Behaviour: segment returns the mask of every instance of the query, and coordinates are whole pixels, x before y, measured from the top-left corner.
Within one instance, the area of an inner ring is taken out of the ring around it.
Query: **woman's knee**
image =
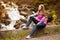
[[[36,26],[40,26],[41,25],[37,23]]]
[[[34,19],[34,16],[30,16],[30,19]]]

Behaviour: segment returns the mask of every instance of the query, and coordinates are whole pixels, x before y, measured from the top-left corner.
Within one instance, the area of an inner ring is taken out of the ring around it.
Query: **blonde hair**
[[[43,9],[42,9],[44,12],[45,8],[43,4],[40,4],[38,8],[40,11],[43,6]]]
[[[42,15],[47,15],[47,10],[46,12],[45,8],[43,4],[40,4],[38,8],[39,8],[38,12],[42,11],[44,14]]]

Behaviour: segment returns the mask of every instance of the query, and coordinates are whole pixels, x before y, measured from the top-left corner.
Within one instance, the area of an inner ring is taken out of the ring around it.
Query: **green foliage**
[[[56,12],[54,11],[52,11],[53,16],[52,14],[52,16],[55,21],[56,21],[57,17]]]
[[[57,14],[55,10],[50,9],[49,11],[48,9],[48,16],[52,16],[53,20],[52,23],[55,24],[59,24],[58,21]]]

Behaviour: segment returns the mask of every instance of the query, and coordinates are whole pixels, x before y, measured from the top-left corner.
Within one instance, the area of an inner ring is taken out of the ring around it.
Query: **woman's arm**
[[[46,18],[47,17],[43,17],[40,22],[36,23],[38,24],[42,23]]]
[[[36,17],[34,16],[38,15],[38,13],[35,13],[33,14],[29,16],[28,15],[27,22],[31,16]]]
[[[35,13],[29,16],[34,16],[34,17],[38,15],[38,12]]]

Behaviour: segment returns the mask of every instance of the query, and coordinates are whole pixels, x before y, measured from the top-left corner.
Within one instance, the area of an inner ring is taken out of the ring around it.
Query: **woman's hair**
[[[43,10],[44,12],[45,8],[43,4],[40,4],[38,8],[38,12],[39,11]]]
[[[40,4],[38,8],[38,12],[42,11],[44,16],[48,15],[47,14],[47,10],[46,12],[45,8],[43,4]]]

